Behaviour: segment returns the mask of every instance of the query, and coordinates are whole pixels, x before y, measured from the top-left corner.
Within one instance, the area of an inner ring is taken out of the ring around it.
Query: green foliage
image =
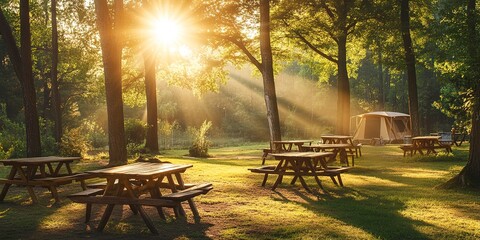
[[[88,140],[90,144],[93,148],[102,148],[108,145],[108,138],[103,128],[99,126],[96,122],[87,120],[85,120],[82,125],[83,129],[84,128],[88,135]]]
[[[87,136],[83,127],[78,127],[76,128],[68,129],[63,135],[61,140],[60,147],[60,155],[65,156],[72,156],[83,157],[91,147],[88,143]]]
[[[7,118],[5,108],[5,104],[0,104],[0,155],[6,158],[11,157],[13,158],[18,157],[24,157],[26,154],[26,145],[25,128],[24,124],[14,122]]]
[[[189,150],[189,156],[196,157],[209,157],[208,151],[209,145],[210,147],[210,142],[207,138],[207,134],[212,125],[212,122],[210,121],[205,120],[202,124],[199,129],[198,129],[194,127],[189,127],[189,131],[193,138],[193,143]]]
[[[47,156],[52,155],[56,155],[58,152],[58,145],[54,137],[54,123],[51,121],[46,119],[40,118],[40,135],[41,139],[42,155]]]
[[[143,143],[145,139],[146,135],[146,124],[142,121],[138,119],[129,118],[131,119],[125,119],[125,133],[127,144],[131,144],[130,143],[139,145]]]

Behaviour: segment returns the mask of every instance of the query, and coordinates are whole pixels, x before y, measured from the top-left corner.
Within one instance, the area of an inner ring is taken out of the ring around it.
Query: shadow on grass
[[[430,226],[427,223],[402,216],[401,212],[406,208],[403,202],[394,200],[390,200],[361,193],[352,189],[347,189],[348,194],[354,194],[356,197],[348,196],[335,196],[336,193],[324,194],[318,196],[318,201],[312,201],[311,197],[307,196],[302,192],[295,190],[295,195],[299,196],[303,201],[296,203],[302,206],[320,216],[327,216],[333,218],[350,226],[358,228],[370,234],[374,237],[380,239],[426,239],[429,237],[416,230],[424,226]],[[355,238],[355,236],[343,236],[348,234],[348,230],[337,234],[342,237]],[[277,192],[280,198],[284,201],[290,201],[288,198]]]

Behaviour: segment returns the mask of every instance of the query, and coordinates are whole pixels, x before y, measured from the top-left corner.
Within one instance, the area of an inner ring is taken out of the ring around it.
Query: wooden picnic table
[[[70,183],[75,180],[82,181],[81,177],[85,174],[74,174],[71,169],[70,165],[73,161],[81,159],[78,157],[68,157],[48,156],[46,157],[34,157],[28,158],[6,159],[0,161],[5,166],[10,166],[11,168],[9,175],[6,179],[0,179],[0,183],[4,184],[0,197],[0,201],[3,201],[11,185],[15,184],[17,185],[26,187],[31,198],[35,204],[38,200],[32,187],[39,186],[48,188],[56,202],[60,202],[56,187],[61,185]]]
[[[349,165],[347,151],[351,149],[351,145],[349,144],[345,144],[342,143],[338,144],[314,144],[306,146],[302,146],[303,151],[318,152],[326,152],[328,151],[333,153],[330,157],[330,158],[329,162],[334,161],[337,155],[341,156],[340,157],[340,162],[345,163],[348,167]],[[354,159],[352,156],[352,166],[354,166]]]
[[[107,182],[104,190],[100,189],[101,196],[92,196],[92,191],[85,191],[81,193],[71,195],[72,202],[87,203],[86,223],[88,222],[90,213],[89,204],[107,204],[97,230],[102,231],[106,225],[111,215],[115,205],[130,205],[131,210],[135,213],[139,212],[144,222],[152,233],[158,234],[158,232],[149,216],[146,213],[143,206],[155,206],[161,218],[165,219],[164,213],[161,207],[169,207],[174,208],[176,217],[184,217],[185,213],[180,203],[183,201],[188,201],[190,207],[195,216],[199,218],[198,212],[192,198],[197,195],[204,194],[212,188],[210,184],[201,184],[194,186],[187,186],[184,182],[181,174],[193,166],[189,164],[185,165],[166,163],[139,162],[137,163],[96,170],[86,172],[94,177],[105,178]],[[171,194],[162,195],[160,188],[165,188],[172,192]],[[150,193],[150,197],[145,197],[146,193]],[[165,183],[162,181],[166,179]]]
[[[442,144],[439,142],[440,136],[420,136],[412,138],[412,144],[414,151],[418,151],[421,155],[424,155],[424,150],[426,151],[425,155],[429,155],[431,153],[436,153],[435,149],[445,149],[448,153],[452,151],[451,148],[450,144]]]
[[[361,149],[362,145],[360,144],[355,144],[353,141],[353,136],[345,135],[322,135],[321,138],[323,143],[326,144],[349,144],[350,146],[348,150],[348,151],[351,156],[355,150],[355,156],[357,157],[361,156]]]
[[[354,146],[353,141],[353,136],[339,135],[322,135],[321,137],[324,144],[349,144],[353,146]]]
[[[297,146],[297,150],[300,151],[303,145],[308,143],[309,144],[310,144],[315,141],[311,140],[283,140],[281,141],[273,141],[273,144],[276,145],[275,149],[282,149],[282,151],[287,152],[293,151],[292,150],[293,145]]]
[[[334,154],[330,152],[286,152],[282,153],[277,153],[271,154],[278,162],[277,166],[264,166],[257,168],[250,169],[252,172],[265,174],[262,185],[264,187],[269,174],[273,174],[278,175],[276,180],[272,187],[274,191],[283,180],[283,175],[289,175],[294,176],[290,184],[294,184],[298,178],[302,185],[308,192],[313,193],[303,178],[306,176],[310,176],[314,178],[318,186],[325,192],[325,191],[318,176],[329,176],[336,185],[339,185],[335,179],[335,176],[342,187],[343,183],[340,174],[348,170],[348,167],[339,167],[341,168],[327,166],[326,159],[327,158]]]

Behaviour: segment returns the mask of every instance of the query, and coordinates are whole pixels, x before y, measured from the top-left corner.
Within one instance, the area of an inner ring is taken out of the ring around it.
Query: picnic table
[[[284,140],[280,141],[273,141],[270,148],[267,148],[263,149],[262,161],[262,165],[266,164],[265,163],[266,157],[270,154],[276,152],[288,152],[292,151],[292,149],[293,145],[297,146],[297,151],[301,151],[302,146],[307,143],[310,144],[315,141],[311,140]]]
[[[326,144],[349,144],[350,146],[349,151],[348,151],[350,155],[353,155],[353,151],[355,151],[355,156],[357,157],[361,156],[361,150],[362,144],[355,144],[353,141],[353,136],[343,135],[322,135],[321,138],[323,143]]]
[[[148,216],[143,207],[148,206],[156,207],[158,213],[161,218],[166,219],[162,207],[173,208],[176,218],[185,217],[185,212],[180,202],[187,201],[197,221],[200,217],[198,211],[194,202],[193,197],[206,193],[212,189],[212,185],[208,183],[200,184],[185,184],[182,175],[187,169],[193,167],[190,164],[184,165],[165,163],[139,162],[131,164],[101,169],[97,170],[87,171],[92,177],[105,178],[107,181],[104,188],[93,188],[69,196],[72,201],[87,204],[86,209],[86,222],[89,221],[91,208],[91,204],[107,204],[100,222],[97,227],[97,231],[103,231],[111,215],[115,205],[129,205],[134,214],[138,212],[149,229],[153,234],[158,234],[158,232],[149,216]],[[162,194],[161,189],[167,189],[172,193]],[[165,178],[167,182],[163,182]]]
[[[292,150],[293,145],[297,146],[297,150],[300,152],[303,145],[309,143],[307,144],[311,144],[314,141],[312,140],[284,140],[282,141],[273,141],[273,144],[277,146],[276,149],[282,149],[282,151],[287,152],[293,151]]]
[[[74,180],[82,182],[82,187],[84,187],[84,181],[85,174],[72,172],[70,165],[73,161],[81,159],[78,157],[68,157],[48,156],[46,157],[32,157],[28,158],[6,159],[0,161],[3,165],[11,167],[10,173],[6,179],[0,179],[0,183],[4,184],[0,197],[0,201],[3,201],[10,188],[13,184],[26,187],[33,203],[39,202],[38,201],[33,188],[38,186],[48,188],[56,202],[60,201],[57,190],[58,186],[73,182]]]
[[[325,192],[325,191],[318,176],[329,176],[335,185],[344,186],[341,178],[341,174],[347,171],[349,167],[328,167],[326,159],[327,158],[334,154],[330,152],[285,152],[283,153],[278,153],[270,154],[275,157],[275,159],[279,161],[276,166],[264,166],[257,168],[248,169],[255,173],[261,173],[265,174],[262,186],[265,186],[269,174],[277,175],[277,178],[271,189],[275,190],[280,183],[282,183],[284,175],[294,176],[290,184],[295,184],[296,180],[299,179],[302,185],[308,192],[313,193],[303,178],[309,176],[314,178],[318,186]],[[337,177],[338,181],[336,180],[335,177]]]
[[[351,146],[350,144],[345,144],[342,143],[338,144],[314,144],[306,146],[302,146],[303,151],[318,152],[325,152],[329,151],[333,153],[330,157],[330,158],[329,162],[334,161],[337,155],[341,156],[340,157],[340,162],[345,163],[348,167],[349,165],[347,151],[348,150],[350,150]],[[354,158],[352,155],[352,166],[354,166]]]
[[[442,136],[419,136],[412,138],[412,144],[401,144],[400,147],[404,152],[404,157],[408,151],[409,152],[411,156],[417,152],[418,152],[422,155],[437,154],[436,149],[445,149],[447,153],[448,153],[452,152],[451,145],[449,144],[443,144],[439,141],[441,137]]]

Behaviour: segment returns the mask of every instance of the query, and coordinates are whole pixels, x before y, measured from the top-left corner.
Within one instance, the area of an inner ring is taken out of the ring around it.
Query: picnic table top
[[[322,135],[321,138],[324,139],[322,138],[338,139],[349,139],[353,138],[353,136],[343,135]]]
[[[48,156],[44,157],[32,157],[24,158],[6,159],[0,160],[0,162],[4,164],[4,165],[19,164],[29,165],[30,164],[43,164],[57,162],[71,162],[75,160],[79,160],[82,158],[78,157],[71,157],[51,156]]]
[[[279,141],[273,141],[274,143],[283,144],[297,144],[310,143],[315,141],[313,140],[283,140]]]
[[[309,148],[348,148],[353,147],[349,144],[341,143],[337,144],[313,144],[308,146],[304,146],[302,147]]]
[[[418,137],[413,137],[412,140],[437,140],[441,138],[441,136],[416,136]]]
[[[272,156],[277,157],[298,158],[311,158],[324,157],[332,155],[334,153],[328,152],[285,152],[283,153],[275,153],[271,154]]]
[[[86,171],[87,173],[92,174],[98,177],[120,177],[137,178],[156,177],[156,176],[183,172],[187,169],[194,166],[190,164],[183,165],[168,163],[159,163],[141,162],[136,163],[113,167],[95,170]]]

